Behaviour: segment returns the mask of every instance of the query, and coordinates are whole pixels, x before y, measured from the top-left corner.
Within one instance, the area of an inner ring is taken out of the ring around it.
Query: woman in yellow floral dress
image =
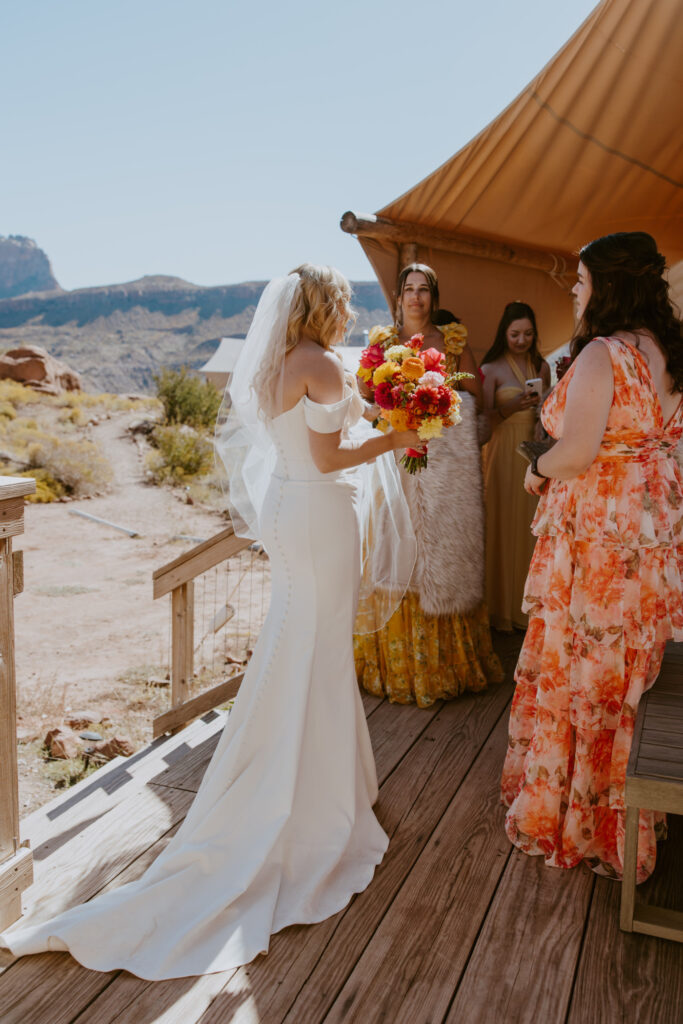
[[[503,801],[509,805],[505,828],[511,841],[526,853],[543,855],[549,865],[568,868],[583,860],[597,872],[619,879],[623,868],[625,774],[639,700],[657,676],[667,639],[683,640],[683,491],[673,452],[683,432],[683,349],[680,324],[669,301],[663,259],[650,235],[632,232],[612,234],[588,244],[581,252],[575,293],[579,323],[572,345],[573,364],[545,402],[541,420],[558,443],[529,466],[524,486],[541,496],[533,527],[537,541],[524,593],[529,625],[516,672],[517,685],[511,712],[509,744],[502,780]],[[655,867],[656,841],[665,830],[663,815],[640,813],[637,881],[643,881]]]
[[[396,612],[380,631],[355,638],[355,656],[358,678],[367,691],[399,703],[413,703],[426,708],[439,699],[456,697],[467,690],[477,691],[502,679],[502,667],[492,648],[488,616],[484,600],[484,516],[480,450],[477,435],[477,411],[481,403],[481,384],[474,358],[467,344],[467,329],[457,321],[438,327],[432,321],[439,304],[438,283],[434,271],[424,264],[411,264],[399,274],[395,325],[372,328],[368,341],[387,347],[422,333],[424,350],[431,347],[445,353],[448,370],[468,372],[473,376],[460,382],[462,422],[429,443],[429,463],[426,469],[413,475],[401,473],[417,541],[417,560],[410,586]]]

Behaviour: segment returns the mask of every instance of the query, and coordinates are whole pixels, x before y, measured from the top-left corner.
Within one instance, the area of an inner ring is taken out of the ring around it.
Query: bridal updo
[[[305,263],[291,271],[299,277],[290,308],[287,330],[286,351],[290,351],[299,341],[304,333],[308,335],[325,349],[329,349],[342,340],[342,333],[348,322],[355,318],[350,305],[351,289],[348,281],[336,268]]]

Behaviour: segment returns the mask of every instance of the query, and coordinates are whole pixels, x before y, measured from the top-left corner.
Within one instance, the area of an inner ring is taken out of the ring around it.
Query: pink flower
[[[385,381],[376,386],[374,393],[374,401],[380,408],[390,410],[395,408],[396,404],[394,393],[397,389],[392,386],[391,382]]]
[[[381,365],[385,360],[384,351],[381,345],[375,344],[366,348],[363,352],[360,359],[360,366],[366,368],[375,368]]]
[[[443,386],[443,375],[435,371],[428,371],[419,379],[418,384],[421,385],[427,385],[437,387]]]
[[[426,371],[437,371],[445,374],[445,355],[432,347],[421,352],[420,356],[425,366]]]

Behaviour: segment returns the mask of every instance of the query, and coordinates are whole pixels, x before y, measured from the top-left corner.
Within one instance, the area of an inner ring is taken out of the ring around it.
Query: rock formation
[[[9,379],[17,381],[43,393],[56,395],[64,391],[81,391],[80,376],[49,354],[46,350],[37,346],[27,346],[14,349],[0,356],[0,379]]]
[[[11,235],[8,237],[0,236],[0,299],[9,298],[33,292],[60,291],[58,283],[54,277],[48,257],[32,239],[17,235]]]

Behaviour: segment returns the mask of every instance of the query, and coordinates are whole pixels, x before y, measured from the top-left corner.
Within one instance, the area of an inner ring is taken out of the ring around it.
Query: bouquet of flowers
[[[453,386],[459,379],[473,376],[467,373],[447,374],[445,355],[434,348],[422,349],[424,338],[423,334],[415,334],[406,344],[393,344],[385,348],[378,341],[363,350],[357,375],[369,390],[374,401],[380,407],[380,414],[374,425],[381,430],[392,428],[396,430],[416,429],[420,438],[426,442],[430,439],[441,436],[443,429],[461,421],[459,410],[461,398]],[[414,473],[427,465],[427,454],[408,448],[401,461],[409,473]]]

